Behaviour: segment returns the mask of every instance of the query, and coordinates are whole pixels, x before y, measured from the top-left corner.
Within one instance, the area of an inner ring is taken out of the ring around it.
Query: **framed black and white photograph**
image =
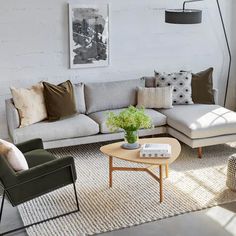
[[[70,68],[77,68],[98,67],[109,66],[109,5],[107,4],[87,5],[69,4],[69,23],[70,45]]]

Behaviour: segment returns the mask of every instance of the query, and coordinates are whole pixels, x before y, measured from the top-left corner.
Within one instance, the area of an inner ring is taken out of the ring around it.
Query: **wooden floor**
[[[102,234],[99,235],[103,236],[155,236],[159,235],[164,236],[179,236],[177,235],[186,236],[200,236],[198,235],[205,236],[232,236],[234,231],[236,233],[236,202],[234,203],[226,204],[221,207],[216,207],[199,212],[195,212],[174,217],[150,223],[148,223],[138,226]],[[18,227],[23,225],[22,221],[18,212],[17,208],[13,208],[7,203],[3,220],[1,227],[1,231],[7,230],[11,227]],[[25,236],[28,234],[24,231],[9,235],[12,236]]]

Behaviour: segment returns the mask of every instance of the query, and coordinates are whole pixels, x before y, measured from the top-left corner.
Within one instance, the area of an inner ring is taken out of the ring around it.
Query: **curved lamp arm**
[[[202,0],[187,0],[189,1],[184,1],[183,6],[183,12],[186,8],[185,7],[186,3],[196,2],[200,1],[204,1]]]

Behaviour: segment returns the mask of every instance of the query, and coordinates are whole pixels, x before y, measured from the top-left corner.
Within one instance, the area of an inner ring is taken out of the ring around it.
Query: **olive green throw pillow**
[[[194,103],[208,104],[212,104],[216,103],[214,102],[213,83],[213,68],[210,68],[195,74],[192,74],[192,98]]]
[[[46,106],[48,117],[49,120],[53,121],[58,120],[61,118],[72,115],[76,113],[76,106],[74,96],[74,92],[72,83],[68,80],[68,81],[62,83],[58,85],[54,85],[47,82],[43,82],[44,88],[44,94]]]
[[[194,103],[203,104],[215,104],[214,98],[213,83],[213,69],[212,67],[205,70],[194,74],[193,72],[192,75],[192,85],[191,83],[192,89],[192,99]],[[180,72],[184,72],[183,70]]]

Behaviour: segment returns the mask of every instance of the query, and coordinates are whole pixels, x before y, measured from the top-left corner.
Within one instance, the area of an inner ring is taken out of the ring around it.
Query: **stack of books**
[[[140,152],[140,157],[143,158],[163,158],[167,159],[171,157],[171,145],[169,144],[155,144],[151,143],[153,144],[146,144],[142,145]]]

